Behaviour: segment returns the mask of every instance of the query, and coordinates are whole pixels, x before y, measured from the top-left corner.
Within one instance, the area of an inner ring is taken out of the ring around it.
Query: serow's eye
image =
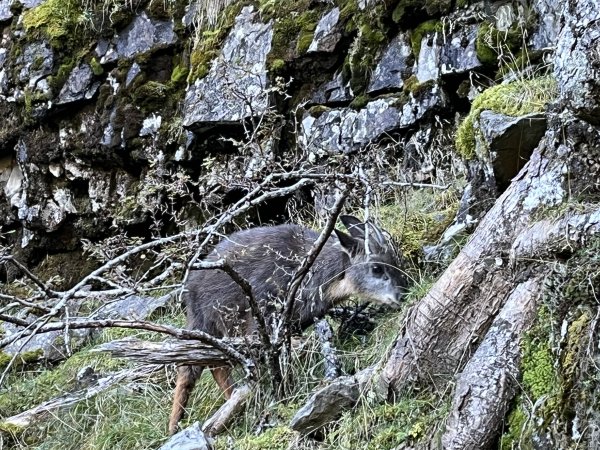
[[[383,275],[384,271],[383,267],[375,264],[375,265],[372,266],[372,274],[375,276],[379,276]]]

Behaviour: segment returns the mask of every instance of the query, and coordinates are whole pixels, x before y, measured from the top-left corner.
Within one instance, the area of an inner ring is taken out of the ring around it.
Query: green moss
[[[404,81],[403,91],[407,94],[412,94],[412,96],[416,98],[422,95],[423,93],[430,92],[437,82],[434,80],[429,80],[421,84],[415,74],[410,77]]]
[[[585,345],[589,336],[589,326],[591,319],[591,315],[588,311],[584,311],[579,318],[575,319],[568,327],[567,334],[567,340],[561,362],[565,387],[568,388],[573,384],[577,375],[578,365],[581,358],[581,354],[585,351]]]
[[[491,65],[498,64],[498,58],[503,55],[511,57],[517,53],[523,44],[524,35],[525,31],[515,25],[506,31],[501,31],[497,29],[489,22],[483,22],[478,29],[475,45],[477,57],[482,63]]]
[[[314,32],[315,28],[311,27],[313,29],[307,28],[309,29],[302,29],[299,34],[296,46],[296,54],[301,55],[307,52],[313,40],[314,36]]]
[[[148,81],[136,89],[133,93],[133,98],[136,103],[144,113],[151,113],[164,107],[165,101],[170,91],[169,87],[162,83],[155,81]]]
[[[418,0],[399,0],[392,13],[392,20],[397,23],[401,22],[404,19],[407,12],[414,9],[419,6],[420,6],[424,3]]]
[[[101,76],[104,72],[104,70],[102,66],[99,62],[95,57],[93,57],[90,62],[90,66],[94,75],[99,76]]]
[[[317,105],[310,108],[309,108],[308,112],[312,117],[317,118],[319,117],[324,113],[332,110],[328,107],[323,105]]]
[[[240,450],[285,450],[289,448],[290,443],[296,434],[290,428],[283,426],[279,426],[269,429],[257,436],[253,436],[251,435],[236,442],[236,448]]]
[[[404,81],[403,90],[406,92],[411,92],[417,88],[419,84],[420,84],[416,75],[411,75],[410,77],[405,80]]]
[[[315,30],[323,11],[323,7],[311,8],[310,0],[293,0],[286,2],[263,2],[260,8],[263,20],[274,20],[273,35],[271,50],[267,58],[267,65],[271,72],[275,70],[274,65],[276,61],[279,66],[281,61],[288,62],[306,53],[313,39]]]
[[[216,29],[204,31],[198,38],[194,40],[194,46],[190,55],[190,64],[188,80],[191,83],[206,76],[210,69],[212,61],[216,59],[220,53],[221,47],[227,35],[235,23],[235,19],[239,14],[244,6],[254,3],[247,0],[242,0],[229,5],[224,9],[219,19],[219,24]]]
[[[333,448],[350,449],[361,448],[369,450],[391,449],[401,447],[409,447],[425,434],[434,428],[436,424],[448,410],[448,404],[442,403],[429,393],[422,393],[408,398],[403,398],[393,404],[386,403],[380,404],[373,404],[366,400],[361,402],[354,413],[345,413],[339,423],[339,427],[326,435],[324,448]]]
[[[524,345],[524,352],[522,364],[523,372],[523,383],[534,402],[542,396],[550,393],[556,387],[556,382],[553,365],[554,365],[554,358],[549,341],[537,338],[535,339],[526,339]]]
[[[276,59],[272,61],[271,60],[270,70],[272,74],[277,74],[282,73],[285,69],[287,65],[287,63],[282,59]]]
[[[71,72],[75,66],[75,62],[73,58],[68,58],[60,65],[56,73],[48,77],[48,83],[50,87],[55,94],[59,94],[58,93],[68,78]]]
[[[437,32],[441,32],[443,30],[441,21],[437,20],[430,20],[420,24],[416,28],[411,31],[410,40],[411,38],[411,45],[414,57],[418,58],[420,51],[423,38],[430,34]]]
[[[18,436],[23,433],[25,429],[16,425],[7,423],[5,422],[0,422],[0,431],[12,436]]]
[[[368,23],[369,18],[364,18],[365,22],[359,25],[358,30],[358,34],[344,63],[343,70],[344,78],[349,79],[351,88],[355,94],[360,95],[363,93],[367,85],[368,74],[372,69],[375,64],[375,59],[379,51],[387,40],[386,34],[387,28],[380,21],[374,20]]]
[[[355,110],[359,110],[365,107],[369,101],[369,96],[367,95],[357,95],[350,104],[349,106]]]
[[[535,112],[542,112],[547,104],[557,96],[557,86],[554,78],[547,76],[537,78],[520,80],[507,84],[496,85],[482,92],[473,102],[469,113],[457,130],[455,143],[457,151],[463,158],[470,159],[475,156],[476,134],[475,125],[479,118],[480,113],[484,110],[488,110],[514,117]]]
[[[189,70],[185,67],[180,65],[176,65],[173,69],[170,79],[170,80],[173,84],[178,85],[182,83],[186,80],[189,73]]]
[[[13,371],[14,370],[21,368],[25,366],[39,362],[43,355],[43,350],[39,349],[24,352],[19,354],[14,361],[11,367]],[[6,368],[14,356],[4,352],[0,352],[0,371]]]
[[[23,25],[27,33],[40,33],[49,39],[52,46],[56,48],[62,47],[66,42],[78,40],[82,34],[81,30],[77,31],[78,19],[83,13],[80,2],[73,0],[47,0],[36,7],[28,10],[23,15]]]
[[[381,207],[377,212],[378,221],[392,236],[398,242],[403,253],[408,255],[420,252],[424,244],[436,242],[452,221],[458,208],[458,196],[449,193],[427,190],[414,190],[406,194],[406,198],[399,201],[395,204],[391,204]]]
[[[512,450],[515,448],[519,448],[525,450],[531,449],[531,447],[526,444],[527,438],[523,433],[529,434],[526,427],[525,427],[528,421],[528,418],[521,404],[524,400],[521,398],[517,398],[517,405],[510,413],[508,417],[506,429],[507,429],[506,433],[502,435],[500,443],[500,450]],[[515,443],[519,443],[519,447],[515,447]]]

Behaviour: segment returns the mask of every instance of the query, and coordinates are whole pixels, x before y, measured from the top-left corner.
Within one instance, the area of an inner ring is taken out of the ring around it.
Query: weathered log
[[[230,422],[244,407],[247,401],[253,392],[254,384],[243,384],[236,387],[231,396],[204,424],[201,430],[209,436],[214,436],[224,431]]]
[[[520,355],[520,343],[524,332],[530,328],[535,317],[536,298],[539,294],[539,279],[530,279],[515,288],[479,347],[458,378],[451,409],[442,440],[444,450],[477,450],[488,447],[496,436],[498,431],[497,425],[502,422],[518,387]]]
[[[151,365],[143,366],[119,371],[105,376],[97,380],[92,384],[84,389],[59,396],[43,403],[33,408],[3,420],[0,424],[0,429],[4,429],[17,430],[24,429],[46,417],[58,409],[64,408],[75,404],[81,401],[89,399],[100,393],[105,391],[111,388],[118,383],[125,381],[132,381],[146,377],[159,370],[161,366]]]
[[[109,352],[112,356],[134,360],[150,364],[168,364],[172,363],[194,365],[221,365],[225,362],[233,362],[229,357],[219,350],[207,344],[193,341],[182,341],[168,340],[160,342],[145,341],[134,338],[124,338],[96,346],[92,351],[97,352]],[[258,345],[258,340],[249,338],[229,338],[222,341],[240,352]]]

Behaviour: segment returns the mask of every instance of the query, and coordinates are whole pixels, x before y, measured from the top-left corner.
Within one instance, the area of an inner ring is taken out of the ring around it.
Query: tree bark
[[[595,0],[563,0],[563,23],[554,59],[554,75],[558,82],[559,96],[548,115],[548,129],[529,161],[483,219],[469,241],[428,293],[408,314],[378,381],[389,397],[394,398],[407,385],[414,383],[441,385],[449,382],[459,372],[452,408],[442,444],[445,449],[489,448],[500,431],[508,406],[518,388],[520,350],[519,341],[530,325],[535,312],[533,300],[544,276],[555,261],[567,259],[579,248],[584,247],[591,236],[600,234],[600,90],[598,47],[600,43],[600,8]]]
[[[443,448],[449,450],[476,450],[488,447],[496,436],[498,430],[496,424],[501,423],[509,407],[509,403],[518,387],[520,355],[520,343],[523,332],[531,326],[535,317],[536,298],[539,294],[540,283],[538,279],[533,279],[517,285],[493,323],[483,341],[458,378],[451,410],[446,426],[446,431],[442,438]]]
[[[428,382],[445,382],[469,360],[497,313],[517,284],[531,277],[530,271],[543,270],[543,262],[522,259],[530,245],[521,237],[527,235],[535,242],[548,242],[550,228],[561,228],[560,221],[566,223],[574,221],[567,205],[578,202],[585,211],[575,229],[569,229],[561,243],[571,249],[583,244],[582,238],[598,232],[597,219],[592,216],[598,208],[598,194],[600,190],[600,132],[596,126],[600,124],[600,88],[598,46],[600,39],[600,10],[595,0],[563,0],[564,16],[554,59],[554,74],[558,83],[559,97],[549,115],[548,130],[530,160],[484,218],[467,244],[426,296],[411,311],[401,330],[383,373],[381,383],[393,397],[409,382],[417,380]],[[554,210],[558,220],[536,222]],[[544,256],[556,257],[556,249],[539,249]]]

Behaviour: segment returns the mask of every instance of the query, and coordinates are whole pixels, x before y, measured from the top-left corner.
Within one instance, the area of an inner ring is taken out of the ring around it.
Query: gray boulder
[[[533,49],[540,49],[555,46],[560,28],[561,9],[562,7],[561,3],[551,0],[535,0],[533,3],[533,9],[537,12],[539,19],[537,23],[537,27],[534,32],[531,41]]]
[[[600,78],[598,74],[598,57],[591,58],[589,53],[591,48],[598,49],[597,44],[600,37],[600,11],[597,0],[580,0],[574,7],[564,8],[563,23],[576,23],[587,24],[579,30],[573,30],[572,27],[563,26],[556,40],[556,47],[554,61],[554,73],[559,89],[559,97],[566,102],[569,109],[577,116],[595,125],[600,125]]]
[[[438,32],[434,32],[426,35],[422,38],[421,48],[418,56],[415,74],[419,83],[423,83],[427,81],[438,79],[440,72],[440,62],[442,47],[438,42]]]
[[[547,125],[545,114],[536,113],[518,117],[511,117],[490,111],[484,111],[480,114],[479,127],[489,153],[489,161],[492,166],[496,182],[501,190],[506,187],[528,160],[533,151],[546,131]]]
[[[339,25],[340,11],[338,7],[335,7],[321,18],[315,30],[313,39],[308,49],[308,53],[319,52],[333,52],[341,37],[341,32]]]
[[[259,17],[252,6],[243,8],[223,46],[221,53],[206,76],[189,87],[185,97],[183,125],[189,128],[200,128],[203,124],[207,125],[219,123],[231,124],[252,116],[259,116],[265,112],[269,105],[267,89],[267,78],[266,59],[271,47],[273,32],[272,23],[265,24],[259,21]]]
[[[349,108],[332,109],[312,115],[308,113],[303,117],[300,144],[307,150],[319,154],[328,154],[349,153],[377,140],[389,132],[410,126],[423,117],[426,113],[434,108],[443,104],[445,100],[443,93],[436,85],[428,92],[424,92],[417,98],[410,96],[408,101],[400,104],[400,99],[392,97],[384,98],[369,102],[363,109],[357,111]]]
[[[0,0],[0,21],[6,21],[12,18],[13,16],[11,9],[12,0]]]
[[[93,83],[94,76],[90,66],[86,64],[82,64],[74,69],[65,83],[60,92],[57,104],[64,104],[86,99],[90,99],[96,92],[99,86],[99,82]]]
[[[213,448],[212,440],[204,435],[198,422],[195,422],[193,425],[181,431],[173,436],[163,445],[158,450],[212,450]]]
[[[16,65],[21,67],[18,76],[19,81],[27,84],[30,89],[40,91],[46,94],[49,90],[46,83],[44,83],[46,77],[52,73],[54,61],[54,55],[50,45],[44,41],[39,41],[27,45],[20,56],[16,59]]]
[[[116,60],[120,58],[132,58],[137,55],[146,52],[170,46],[177,41],[177,36],[174,30],[174,25],[173,21],[161,21],[149,18],[144,11],[140,15],[136,16],[130,24],[115,38],[110,41],[105,39],[99,40],[95,50],[102,64]]]
[[[92,316],[95,319],[118,319],[141,320],[145,319],[152,315],[157,309],[165,307],[172,299],[172,294],[168,294],[160,297],[143,297],[136,295],[131,295],[103,305],[96,310]]]
[[[136,17],[129,26],[124,29],[117,39],[116,46],[116,51],[120,57],[130,58],[138,54],[160,47],[164,47],[176,42],[177,38],[174,29],[174,25],[172,21],[157,21],[148,17],[144,11],[143,13]]]
[[[478,28],[475,24],[461,29],[449,36],[446,43],[442,48],[440,57],[441,69],[441,74],[452,73],[462,73],[481,66],[482,65],[476,54],[475,44]]]
[[[334,75],[333,80],[325,83],[319,87],[311,100],[311,103],[318,104],[326,104],[340,102],[350,102],[353,98],[353,94],[348,82],[344,81],[341,71]]]
[[[66,332],[62,330],[28,336],[17,340],[3,349],[8,355],[20,355],[29,362],[33,362],[37,360],[52,361],[59,361],[68,356],[68,350],[74,351],[84,345],[87,340],[95,335],[99,331],[92,329],[79,329]],[[114,319],[143,320],[151,316],[154,311],[163,307],[172,300],[172,295],[168,294],[158,298],[148,297],[142,297],[134,295],[118,299],[104,304],[89,317],[95,319]],[[19,326],[4,322],[0,326],[0,330],[6,337],[22,330]],[[79,303],[71,308],[71,313],[76,313],[83,303]],[[29,321],[33,321],[36,317],[30,316],[22,317]],[[65,335],[69,338],[68,349],[65,340]],[[90,304],[88,308],[94,305]]]
[[[371,93],[379,90],[388,89],[401,89],[404,85],[404,80],[412,75],[413,71],[409,63],[411,58],[412,52],[408,35],[404,33],[400,33],[391,41],[385,49],[382,56],[373,73],[367,92]]]

